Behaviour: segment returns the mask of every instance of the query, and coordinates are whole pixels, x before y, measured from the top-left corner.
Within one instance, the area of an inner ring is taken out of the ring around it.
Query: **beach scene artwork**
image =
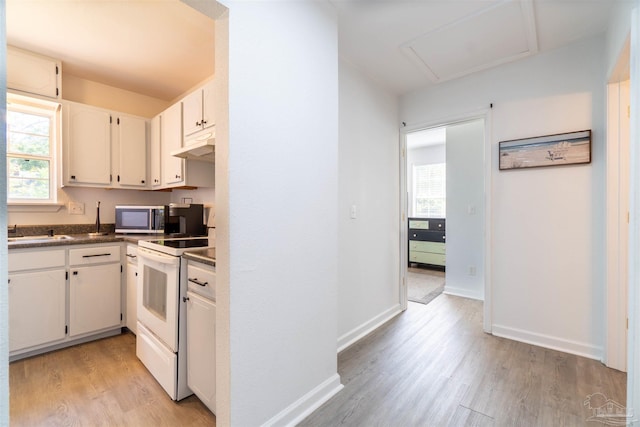
[[[582,131],[523,139],[499,142],[499,169],[502,170],[549,166],[587,163],[591,163],[591,130]]]

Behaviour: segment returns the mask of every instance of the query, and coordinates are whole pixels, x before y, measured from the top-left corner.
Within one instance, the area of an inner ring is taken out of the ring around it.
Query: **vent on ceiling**
[[[440,82],[456,78],[529,56],[536,53],[538,49],[532,0],[507,0],[496,4],[422,35],[400,46],[401,51],[421,68],[433,82]]]

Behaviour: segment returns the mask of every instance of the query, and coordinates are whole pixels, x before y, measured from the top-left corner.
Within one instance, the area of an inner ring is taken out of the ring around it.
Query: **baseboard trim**
[[[344,387],[340,382],[340,376],[336,373],[276,415],[262,425],[263,427],[280,426],[295,426],[328,400],[340,391]]]
[[[338,338],[338,347],[337,352],[339,353],[365,336],[373,331],[386,322],[402,312],[402,307],[398,304],[381,313],[368,321],[350,331]]]
[[[510,339],[546,348],[601,361],[603,357],[603,348],[585,343],[563,339],[552,336],[494,324],[492,327],[492,334],[496,336]]]
[[[466,289],[448,286],[445,284],[443,293],[449,295],[456,296],[478,300],[483,301],[485,296],[481,293],[470,291]]]

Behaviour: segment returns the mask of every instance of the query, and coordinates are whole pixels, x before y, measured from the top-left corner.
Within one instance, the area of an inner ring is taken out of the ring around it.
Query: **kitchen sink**
[[[34,236],[11,237],[7,238],[9,243],[13,242],[26,243],[38,243],[54,241],[65,240],[73,240],[74,238],[68,235],[55,235],[51,236],[47,235],[36,235]]]

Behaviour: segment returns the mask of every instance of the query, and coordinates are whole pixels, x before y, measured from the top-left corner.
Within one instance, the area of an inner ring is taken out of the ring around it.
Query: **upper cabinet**
[[[7,88],[18,91],[42,96],[55,99],[61,99],[61,61],[12,47],[7,45],[6,59],[7,73]]]
[[[78,103],[65,102],[63,110],[64,126],[63,130],[64,150],[63,179],[64,185],[77,186],[128,188],[147,188],[147,159],[146,120],[141,118]]]
[[[212,164],[203,162],[191,162],[179,157],[175,157],[171,153],[181,148],[183,144],[183,107],[182,102],[177,102],[159,115],[160,124],[159,141],[160,150],[155,151],[160,153],[160,163],[161,188],[181,188],[212,187],[214,183],[214,169]],[[152,164],[158,160],[151,159]]]
[[[194,91],[183,99],[183,127],[185,143],[188,143],[189,137],[200,131],[207,129],[215,125],[214,110],[214,83],[211,81],[201,88]]]

